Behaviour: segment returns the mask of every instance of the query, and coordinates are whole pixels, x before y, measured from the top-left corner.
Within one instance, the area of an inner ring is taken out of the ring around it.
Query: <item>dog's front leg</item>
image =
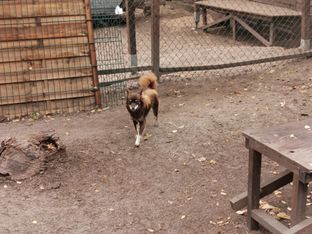
[[[140,145],[140,142],[143,137],[142,138],[144,130],[146,121],[144,120],[140,122],[139,123],[137,126],[137,130],[138,136],[137,134],[135,145],[138,146]]]
[[[134,124],[137,132],[136,138],[135,145],[136,146],[138,147],[140,144],[140,137],[141,139],[140,134],[140,123],[139,122],[135,122]]]

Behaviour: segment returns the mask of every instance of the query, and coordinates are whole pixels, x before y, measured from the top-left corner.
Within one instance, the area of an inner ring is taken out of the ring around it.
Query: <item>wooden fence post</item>
[[[305,51],[310,49],[311,47],[311,20],[310,11],[311,7],[310,4],[310,0],[301,0],[301,12],[302,16],[301,21],[301,43],[300,47]]]
[[[128,44],[128,53],[130,54],[131,66],[133,67],[137,67],[137,57],[136,38],[136,29],[135,8],[136,8],[135,4],[133,0],[127,0],[125,1],[126,5],[126,14],[127,24]]]
[[[91,60],[92,71],[93,79],[93,89],[95,92],[95,101],[97,106],[100,107],[102,106],[101,99],[100,89],[99,84],[99,80],[97,72],[97,67],[96,52],[95,45],[94,34],[93,30],[91,13],[90,4],[90,0],[85,0],[86,17],[88,34],[88,40],[90,52]]]
[[[152,0],[152,11],[151,18],[152,16],[151,25],[151,47],[152,71],[153,71],[159,80],[160,76],[160,0]]]

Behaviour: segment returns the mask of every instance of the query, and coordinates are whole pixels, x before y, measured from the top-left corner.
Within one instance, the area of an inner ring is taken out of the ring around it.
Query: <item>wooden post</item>
[[[299,180],[299,176],[296,174],[294,174],[293,181],[292,203],[291,206],[292,206],[291,221],[292,226],[293,226],[299,223],[305,219],[306,202],[308,190],[308,184],[304,183]]]
[[[301,48],[304,50],[309,50],[311,46],[311,26],[310,11],[311,7],[310,4],[310,0],[301,0],[301,15],[302,13],[301,22]]]
[[[90,0],[85,0],[86,17],[87,23],[88,36],[88,40],[90,52],[92,69],[93,81],[93,90],[95,90],[95,101],[97,106],[100,107],[102,106],[101,99],[99,84],[99,81],[97,71],[97,65],[96,54],[95,45],[94,34],[93,30],[91,13],[90,6]]]
[[[126,10],[127,16],[126,14],[127,23],[128,43],[128,51],[130,55],[131,65],[131,66],[136,67],[137,65],[137,57],[136,38],[136,26],[135,9],[136,7],[133,0],[127,0],[125,1],[126,5]]]
[[[152,16],[151,25],[151,44],[152,70],[159,80],[160,74],[160,0],[152,0],[152,11],[151,18]]]
[[[251,230],[256,230],[259,228],[258,224],[251,216],[251,214],[252,210],[257,209],[259,208],[260,192],[261,169],[261,167],[262,155],[258,152],[252,149],[249,149],[249,157],[248,188],[248,195],[247,222],[248,228]]]

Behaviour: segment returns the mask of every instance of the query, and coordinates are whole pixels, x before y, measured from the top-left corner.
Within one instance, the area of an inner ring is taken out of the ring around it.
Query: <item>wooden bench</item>
[[[235,211],[241,209],[247,205],[247,221],[249,229],[253,230],[258,229],[258,223],[273,233],[312,233],[312,218],[306,219],[305,213],[308,188],[308,184],[312,179],[312,119],[308,119],[300,122],[290,123],[275,127],[264,129],[251,130],[244,132],[246,142],[246,146],[249,150],[248,191],[233,198],[231,202],[232,207]],[[259,208],[259,199],[269,194],[281,187],[293,181],[292,194],[291,228],[287,227]],[[286,170],[276,177],[276,178],[264,183],[260,187],[262,154],[283,166]]]
[[[203,17],[203,25],[202,29],[205,30],[212,28],[218,25],[223,24],[230,20],[233,33],[233,39],[236,40],[237,27],[237,23],[249,32],[262,43],[267,46],[272,46],[275,40],[276,30],[278,30],[295,35],[297,33],[288,28],[290,22],[295,22],[298,32],[300,32],[301,11],[300,12],[286,8],[245,0],[210,0],[206,1],[201,1],[195,2],[195,23],[197,29],[200,19],[200,13]],[[207,10],[222,14],[224,17],[219,18],[208,24],[207,19]],[[255,30],[259,24],[269,24],[269,34],[268,38],[260,31]]]

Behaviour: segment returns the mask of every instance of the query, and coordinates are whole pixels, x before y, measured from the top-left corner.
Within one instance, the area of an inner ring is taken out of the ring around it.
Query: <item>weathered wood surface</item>
[[[95,94],[90,91],[95,87],[96,75],[94,71],[96,65],[94,61],[95,56],[94,45],[90,39],[93,35],[89,9],[88,8],[89,0],[17,0],[11,1],[5,0],[0,2],[0,114],[9,117],[15,117],[25,115],[37,111],[45,114],[63,111],[68,112],[91,109],[94,104],[95,100],[91,101]]]
[[[290,123],[285,124],[278,126],[245,131],[244,133],[245,137],[249,140],[249,144],[254,144],[250,146],[255,150],[263,151],[265,147],[266,155],[268,155],[274,160],[280,163],[285,163],[289,165],[288,169],[293,169],[294,166],[301,170],[311,174],[312,170],[312,119],[305,119],[307,120]],[[290,167],[292,163],[293,167]]]
[[[199,1],[194,4],[204,6],[210,9],[216,9],[236,12],[261,16],[270,17],[294,16],[299,16],[302,14],[299,12],[291,9],[275,6],[270,5],[246,0],[230,0],[232,1],[224,0],[211,0],[207,1]]]

